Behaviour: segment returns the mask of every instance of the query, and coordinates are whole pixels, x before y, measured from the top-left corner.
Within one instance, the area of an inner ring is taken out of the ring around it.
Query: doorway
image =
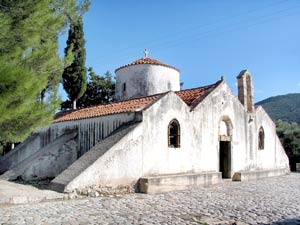
[[[222,178],[231,178],[231,142],[229,141],[220,141],[219,148],[219,170],[222,174]]]

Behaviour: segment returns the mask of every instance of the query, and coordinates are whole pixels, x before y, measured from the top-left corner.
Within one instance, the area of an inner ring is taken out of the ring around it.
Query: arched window
[[[263,127],[260,127],[258,134],[258,149],[263,150],[264,148],[264,142],[265,136]]]
[[[175,119],[174,119],[169,123],[168,130],[168,146],[174,148],[179,148],[180,146],[180,126],[179,122]]]
[[[123,83],[123,92],[127,91],[126,90],[126,83]]]

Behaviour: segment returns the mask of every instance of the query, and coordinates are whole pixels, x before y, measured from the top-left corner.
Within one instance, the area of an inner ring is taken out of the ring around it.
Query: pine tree
[[[58,40],[59,34],[65,30],[69,22],[78,17],[78,12],[90,5],[88,1],[82,1],[84,5],[78,4],[77,0],[67,0],[63,1],[57,0],[1,0],[0,3],[0,104],[0,142],[2,143],[23,141],[32,132],[42,126],[50,123],[58,106],[58,100],[56,94],[57,87],[63,70],[65,60],[59,58],[58,51]],[[41,101],[41,94],[45,96],[44,101]]]
[[[13,65],[8,65],[1,61],[0,64],[0,116],[0,140],[7,142],[18,142],[24,139],[34,130],[35,130],[41,126],[49,123],[48,118],[52,118],[54,113],[56,104],[52,104],[52,102],[39,102],[38,99],[39,90],[47,84],[47,79],[41,79],[32,72],[23,67],[16,67]]]
[[[78,99],[82,96],[86,90],[87,85],[86,66],[85,68],[86,55],[84,35],[83,28],[83,24],[82,17],[79,17],[79,19],[72,23],[70,27],[69,32],[67,43],[67,47],[65,49],[66,56],[70,49],[72,49],[72,53],[74,57],[73,62],[69,66],[65,68],[62,76],[62,80],[63,86],[68,95],[68,97],[73,103],[73,109],[76,109],[76,103]]]

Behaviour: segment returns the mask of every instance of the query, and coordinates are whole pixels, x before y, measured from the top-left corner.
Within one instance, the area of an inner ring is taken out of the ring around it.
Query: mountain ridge
[[[279,119],[285,121],[292,123],[290,122],[295,122],[299,124],[300,124],[300,93],[290,93],[290,94],[274,96],[268,98],[263,100],[256,103],[256,105],[261,105],[266,111],[272,119],[274,122]]]

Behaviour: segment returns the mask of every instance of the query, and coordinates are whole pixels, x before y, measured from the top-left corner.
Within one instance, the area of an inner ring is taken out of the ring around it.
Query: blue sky
[[[215,0],[137,0],[94,0],[89,11],[84,15],[84,26],[87,54],[87,67],[93,67],[97,74],[104,74],[108,69],[113,75],[115,69],[143,57],[143,51],[146,47],[149,51],[149,57],[154,58],[181,70],[181,79],[184,83],[183,89],[211,84],[219,80],[221,76],[225,74],[228,85],[236,92],[236,77],[241,70],[248,69],[253,76],[256,102],[271,96],[290,93],[300,93],[300,0],[229,0],[225,1]],[[65,48],[65,40],[61,38],[61,48]]]

